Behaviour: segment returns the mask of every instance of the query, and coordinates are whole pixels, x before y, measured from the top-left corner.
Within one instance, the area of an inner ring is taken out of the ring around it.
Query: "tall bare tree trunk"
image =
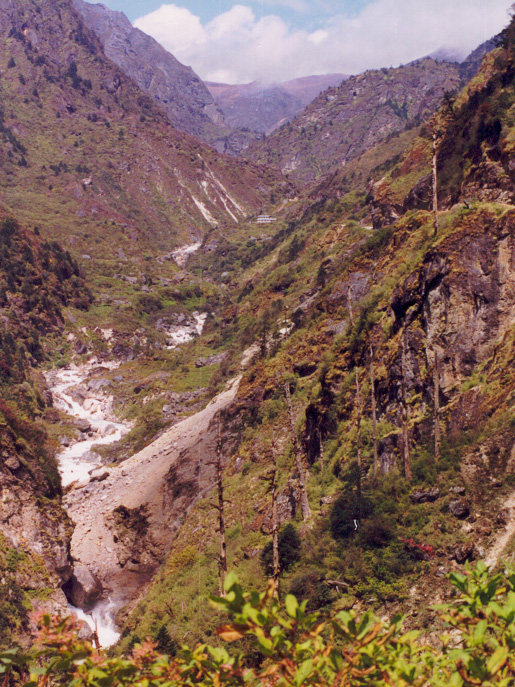
[[[358,367],[355,368],[356,384],[356,412],[357,446],[358,477],[357,487],[359,503],[361,501],[362,489],[362,457],[361,434],[361,410],[360,391],[358,375]]]
[[[409,440],[408,419],[407,389],[406,374],[406,331],[404,327],[401,335],[402,341],[402,408],[403,422],[403,443],[404,465],[404,473],[407,481],[411,482],[412,478],[410,452]]]
[[[216,459],[215,464],[217,476],[217,481],[218,503],[213,505],[218,512],[220,547],[220,552],[218,564],[219,572],[219,579],[220,595],[224,595],[224,582],[227,571],[227,558],[225,528],[224,507],[223,481],[222,460],[221,420],[219,415],[218,422],[218,438],[216,452]]]
[[[320,429],[318,428],[316,429],[319,443],[320,468],[323,473],[324,467],[324,450]]]
[[[354,322],[352,304],[352,294],[351,285],[349,281],[347,292],[347,298],[349,315],[351,326],[353,326]]]
[[[439,374],[439,364],[438,353],[435,349],[434,370],[434,439],[435,461],[438,462],[440,457],[441,438],[440,431],[440,402],[439,395],[440,391]]]
[[[286,382],[284,387],[288,406],[290,424],[291,436],[294,451],[300,491],[301,493],[301,506],[303,521],[307,520],[311,515],[305,482],[304,470],[302,462],[302,458],[301,451],[296,434],[290,392],[289,382]]]
[[[432,203],[433,207],[433,218],[434,236],[438,234],[439,227],[438,220],[438,197],[437,174],[437,144],[438,132],[436,128],[432,131],[432,183],[433,199]]]
[[[274,598],[279,598],[279,588],[280,568],[278,542],[278,524],[277,501],[277,460],[275,440],[275,436],[274,435],[272,442],[273,470],[271,477],[272,509],[273,563],[273,565]]]
[[[373,481],[375,485],[377,479],[378,465],[378,453],[377,430],[377,420],[376,405],[375,386],[374,363],[373,350],[371,345],[370,348],[370,374],[371,398],[372,418],[373,440]]]

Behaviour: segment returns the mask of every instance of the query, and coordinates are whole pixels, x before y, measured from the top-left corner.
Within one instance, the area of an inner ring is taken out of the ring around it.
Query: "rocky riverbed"
[[[121,422],[114,414],[111,387],[107,374],[118,366],[119,362],[102,362],[92,359],[87,363],[49,372],[47,379],[55,407],[75,417],[76,435],[73,439],[62,437],[63,450],[57,458],[65,492],[64,505],[75,526],[71,544],[73,574],[64,587],[72,612],[96,631],[103,646],[109,646],[119,639],[114,620],[117,610],[133,599],[166,557],[175,533],[193,504],[212,487],[214,478],[212,466],[202,464],[199,457],[213,451],[216,439],[213,421],[215,416],[234,399],[240,378],[234,380],[202,410],[178,423],[146,448],[117,466],[105,466],[94,447],[116,442],[130,430],[129,424]],[[172,331],[168,331],[170,348],[201,334],[206,314],[195,313],[182,323],[177,322]]]

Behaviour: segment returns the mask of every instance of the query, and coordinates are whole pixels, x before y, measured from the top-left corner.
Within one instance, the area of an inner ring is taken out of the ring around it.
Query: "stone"
[[[462,564],[468,561],[474,560],[475,552],[475,548],[474,544],[469,542],[455,548],[454,551],[454,558],[458,564]]]
[[[469,516],[470,512],[470,506],[465,500],[461,499],[456,499],[458,500],[451,501],[449,505],[449,510],[451,514],[460,519],[463,519]]]
[[[81,418],[81,419],[76,420],[75,424],[78,429],[83,433],[87,433],[87,432],[91,431],[91,422],[86,419]]]
[[[300,493],[297,487],[293,484],[289,484],[277,495],[277,510],[278,526],[280,527],[286,522],[292,520],[295,516],[300,500]],[[272,512],[270,507],[262,515],[261,523],[259,529],[265,534],[272,534]]]
[[[88,486],[90,482],[90,478],[88,477],[83,477],[83,478],[76,480],[71,484],[70,483],[69,488],[66,488],[66,491],[71,490],[79,490],[83,489],[87,486]]]
[[[107,468],[96,468],[89,472],[90,476],[90,482],[100,482],[105,480],[109,476],[110,472]]]
[[[87,411],[94,412],[98,412],[99,402],[97,399],[93,398],[86,398],[83,404],[83,408]]]
[[[464,496],[466,493],[466,488],[462,486],[454,486],[449,489],[449,492],[460,496]]]
[[[440,491],[437,487],[427,490],[415,490],[410,494],[410,498],[413,503],[419,504],[429,502],[433,502],[437,500],[440,496]]]
[[[64,587],[67,597],[74,606],[89,611],[102,596],[102,587],[98,579],[86,566],[79,562],[74,565],[72,576]]]
[[[88,381],[87,388],[91,391],[98,391],[101,389],[108,387],[112,387],[112,382],[107,379],[93,379]]]
[[[16,456],[9,456],[8,458],[4,460],[4,465],[12,471],[13,471],[17,470],[20,466],[20,462],[17,458]]]

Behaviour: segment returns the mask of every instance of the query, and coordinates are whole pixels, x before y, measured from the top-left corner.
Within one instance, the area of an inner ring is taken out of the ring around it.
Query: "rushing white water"
[[[58,456],[58,463],[63,486],[67,486],[75,483],[76,489],[86,485],[90,480],[91,472],[102,466],[100,457],[92,451],[93,446],[110,444],[119,440],[129,431],[130,427],[116,419],[113,412],[113,397],[104,393],[102,386],[88,390],[86,399],[79,396],[74,397],[73,388],[83,384],[98,363],[95,358],[80,366],[72,365],[53,374],[50,388],[52,392],[55,407],[59,408],[78,419],[86,421],[89,425],[83,439],[64,449]],[[120,636],[113,621],[116,608],[113,602],[108,598],[97,603],[90,613],[86,613],[81,609],[69,606],[70,610],[81,620],[85,621],[98,635],[100,646],[107,647],[117,642]],[[179,326],[169,333],[169,348],[173,349],[201,334],[208,313],[193,313],[194,322],[187,325]],[[107,367],[112,370],[118,367],[120,363],[102,363],[102,367]],[[199,247],[201,243],[185,247],[190,254]]]
[[[167,348],[170,350],[201,335],[207,317],[207,313],[198,314],[200,313],[194,311],[193,316],[195,322],[186,326],[178,326],[167,332],[168,344]]]
[[[102,465],[100,457],[91,450],[93,446],[114,443],[129,431],[129,426],[119,422],[113,416],[112,403],[113,399],[99,391],[91,391],[89,396],[81,403],[73,399],[72,388],[84,382],[96,363],[95,359],[82,366],[72,366],[68,369],[61,370],[55,375],[52,390],[54,405],[78,419],[85,420],[89,423],[88,438],[71,445],[60,453],[58,461],[63,487],[76,482],[78,486],[89,482],[91,472]],[[117,642],[120,635],[116,630],[113,618],[115,610],[114,604],[108,599],[98,602],[89,614],[70,605],[70,610],[81,620],[85,621],[98,635],[100,646],[107,647]],[[114,369],[118,365],[110,363],[102,365]]]
[[[90,424],[90,428],[85,439],[74,444],[62,451],[58,457],[60,472],[63,486],[67,486],[77,480],[84,480],[88,478],[90,472],[102,465],[99,456],[91,452],[92,446],[111,444],[122,438],[129,430],[128,426],[115,420],[112,413],[112,397],[108,397],[98,392],[93,392],[82,404],[76,401],[68,390],[82,383],[93,367],[94,361],[80,366],[72,366],[68,369],[60,370],[56,376],[56,382],[51,389],[54,400],[54,405],[80,420],[85,420]],[[108,366],[114,368],[112,364]]]
[[[98,602],[90,613],[86,613],[84,610],[75,607],[69,604],[70,611],[76,616],[78,620],[86,622],[92,630],[97,632],[99,643],[102,647],[107,647],[111,646],[117,642],[120,636],[114,624],[113,617],[116,610],[114,604],[109,600]]]
[[[201,246],[201,242],[196,242],[196,243],[188,245],[183,246],[172,252],[172,256],[176,262],[180,267],[184,266],[187,260],[188,256],[192,254],[198,250]]]

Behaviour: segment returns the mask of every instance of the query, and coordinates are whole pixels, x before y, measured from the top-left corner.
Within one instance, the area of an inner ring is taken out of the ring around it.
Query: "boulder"
[[[14,471],[18,470],[21,464],[17,457],[13,455],[12,455],[8,457],[3,461],[4,466],[8,468],[9,470]]]
[[[473,561],[475,554],[475,548],[474,544],[469,542],[462,545],[458,546],[454,549],[454,558],[458,564],[462,564],[468,561]]]
[[[89,472],[91,482],[97,481],[98,482],[104,481],[108,477],[110,473],[109,469],[105,468],[97,468]]]
[[[410,494],[410,498],[413,503],[418,504],[429,502],[433,502],[437,500],[440,496],[440,491],[437,487],[427,490],[415,490]]]
[[[74,565],[73,573],[70,579],[64,587],[65,592],[70,602],[75,606],[89,611],[102,596],[102,586],[97,578],[86,566],[79,562]]]
[[[87,433],[87,432],[91,431],[91,425],[90,421],[86,419],[81,418],[77,420],[76,420],[75,424],[78,429],[83,433]]]
[[[449,493],[457,495],[460,496],[464,496],[466,493],[466,488],[463,486],[454,486],[449,489]]]
[[[88,382],[87,387],[90,391],[96,392],[103,388],[112,386],[112,382],[107,379],[93,379]]]
[[[114,424],[108,424],[101,432],[101,436],[104,437],[114,434],[117,430]]]
[[[456,499],[458,500],[451,501],[449,505],[449,510],[451,514],[460,519],[463,519],[469,516],[470,512],[470,507],[467,501],[460,499]]]
[[[83,406],[86,411],[92,412],[96,412],[98,411],[99,403],[98,399],[93,398],[89,397],[91,398],[86,398],[84,401]]]

